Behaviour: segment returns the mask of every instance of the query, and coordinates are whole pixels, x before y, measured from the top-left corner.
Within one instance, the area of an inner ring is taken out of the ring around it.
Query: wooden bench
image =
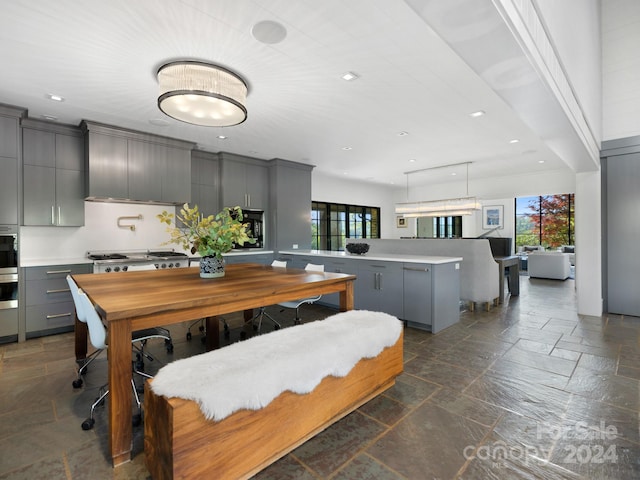
[[[362,358],[345,377],[326,376],[310,393],[302,395],[286,391],[282,393],[266,406],[258,410],[241,409],[219,421],[207,420],[196,402],[179,398],[168,398],[154,393],[149,380],[145,387],[144,449],[146,465],[154,480],[181,478],[218,478],[228,480],[249,478],[393,385],[396,377],[403,371],[403,338],[401,333],[397,342],[372,358]]]

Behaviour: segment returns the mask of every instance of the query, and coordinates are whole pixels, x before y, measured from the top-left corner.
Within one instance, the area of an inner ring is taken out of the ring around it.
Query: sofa
[[[539,278],[564,280],[570,277],[571,273],[570,254],[561,252],[544,251],[529,252],[528,259],[528,273],[531,278]]]

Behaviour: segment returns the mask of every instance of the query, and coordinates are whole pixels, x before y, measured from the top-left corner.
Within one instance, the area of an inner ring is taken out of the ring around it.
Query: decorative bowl
[[[362,255],[368,252],[369,248],[369,244],[365,243],[348,243],[346,246],[346,250],[351,254]]]

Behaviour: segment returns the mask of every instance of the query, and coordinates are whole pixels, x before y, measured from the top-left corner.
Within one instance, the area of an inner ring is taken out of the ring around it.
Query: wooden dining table
[[[313,272],[297,269],[275,267],[258,264],[234,264],[227,266],[225,277],[213,279],[199,278],[199,267],[100,274],[77,274],[72,276],[81,289],[86,293],[107,326],[108,331],[109,429],[109,444],[114,467],[130,460],[132,445],[131,337],[132,331],[158,326],[164,326],[201,318],[207,318],[206,331],[208,348],[217,348],[219,339],[218,315],[244,311],[246,319],[253,309],[282,302],[324,294],[340,292],[340,311],[353,310],[353,283],[355,276],[341,273]],[[85,324],[76,321],[76,356],[79,361],[86,355],[87,332]]]

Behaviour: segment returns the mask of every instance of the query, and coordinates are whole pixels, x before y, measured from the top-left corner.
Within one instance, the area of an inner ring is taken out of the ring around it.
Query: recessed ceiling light
[[[59,95],[55,94],[47,94],[46,97],[47,98],[53,101],[62,102],[66,99],[65,98]]]
[[[452,176],[456,176],[458,174],[456,172],[452,172],[451,174]]]
[[[513,139],[509,141],[510,144],[514,144],[519,143],[519,140],[517,139]]]
[[[485,115],[486,112],[479,110],[480,111],[476,111],[469,114],[472,117],[477,118],[475,117],[480,117],[484,115]]]
[[[359,77],[356,73],[352,72],[345,72],[347,73],[343,74],[341,78],[346,81],[352,81],[358,79]]]
[[[409,132],[403,131],[400,132],[396,135],[401,136],[406,136],[410,135],[407,133]]]
[[[545,163],[545,160],[539,160],[538,163],[541,164]]]
[[[218,135],[217,138],[223,140],[227,139],[228,137],[224,135]]]
[[[352,150],[352,147],[348,146],[343,147],[341,148],[346,151],[351,150]]]
[[[416,161],[417,160],[413,158],[408,160],[410,163],[415,163]]]

